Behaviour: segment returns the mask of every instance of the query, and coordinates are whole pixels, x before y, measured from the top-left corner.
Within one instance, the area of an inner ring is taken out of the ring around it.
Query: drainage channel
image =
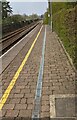
[[[39,118],[40,107],[41,103],[40,105],[41,101],[42,91],[42,82],[43,78],[44,64],[44,60],[45,50],[46,36],[46,27],[45,25],[45,30],[43,44],[42,51],[42,55],[40,63],[40,66],[38,78],[36,90],[35,99],[34,108],[32,114],[32,120],[38,120]]]

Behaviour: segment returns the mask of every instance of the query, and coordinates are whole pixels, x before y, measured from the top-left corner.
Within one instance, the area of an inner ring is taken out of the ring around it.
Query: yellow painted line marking
[[[9,96],[10,93],[16,82],[18,77],[19,77],[19,75],[23,68],[32,50],[40,34],[43,27],[44,26],[42,26],[39,31],[36,37],[29,50],[25,57],[20,66],[16,72],[12,80],[7,88],[5,92],[0,100],[0,111],[4,105],[6,101]]]

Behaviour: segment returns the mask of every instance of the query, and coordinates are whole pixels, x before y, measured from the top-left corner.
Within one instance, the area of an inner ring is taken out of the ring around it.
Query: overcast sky
[[[40,2],[42,1],[38,2],[39,1],[35,2],[12,2],[12,0],[10,0],[10,4],[13,9],[13,14],[25,14],[30,15],[34,13],[38,14],[39,15],[43,14],[43,12],[44,14],[46,10],[48,5],[46,0],[46,2]],[[30,0],[28,0],[28,1],[29,1]]]

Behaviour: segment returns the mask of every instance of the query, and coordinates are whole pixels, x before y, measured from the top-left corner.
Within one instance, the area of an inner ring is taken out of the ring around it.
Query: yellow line
[[[44,26],[42,26],[39,31],[36,37],[29,50],[25,57],[20,66],[16,72],[12,80],[7,88],[5,92],[0,100],[0,111],[4,105],[6,101],[9,96],[10,93],[16,82],[18,77],[19,77],[19,75],[23,68],[32,50],[38,38],[43,27]]]

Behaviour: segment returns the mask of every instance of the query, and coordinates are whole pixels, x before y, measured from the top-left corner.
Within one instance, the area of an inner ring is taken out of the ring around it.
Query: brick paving
[[[42,47],[43,39],[42,39],[44,35],[44,28],[43,28],[41,33],[29,57],[28,60],[24,66],[23,69],[20,74],[18,80],[17,80],[15,85],[12,90],[7,100],[5,105],[3,107],[2,111],[5,111],[3,117],[8,117],[9,120],[10,118],[11,117],[18,117],[18,118],[22,117],[26,119],[29,118],[31,118],[32,114],[32,112],[34,105],[34,100],[36,87],[38,74],[39,71],[40,59],[42,51]],[[22,56],[23,59],[23,57],[27,46],[25,44],[25,46],[19,55],[15,58],[19,58],[15,59],[15,63],[14,62],[13,60],[14,65],[17,62],[18,62],[18,59],[21,61],[20,59],[21,57],[19,56]],[[11,64],[12,65],[13,67],[13,64]],[[33,39],[34,41],[34,38]]]
[[[26,44],[20,51],[16,56],[11,62],[9,66],[7,66],[5,70],[2,74],[1,77],[2,75],[2,80],[0,82],[2,85],[2,94],[3,94],[9,84],[12,79],[14,75],[21,63],[28,51],[32,43],[35,38],[37,33],[38,33],[40,25],[36,30],[35,34],[32,34],[34,35],[30,38],[28,38],[28,42]],[[25,38],[25,40],[26,40],[26,39]],[[25,46],[26,46],[26,47],[25,48]],[[24,53],[24,51],[25,51],[25,52]],[[11,52],[11,54],[12,54],[12,53]],[[5,57],[5,59],[6,59],[6,58]],[[10,59],[11,59],[11,58],[10,57]],[[8,63],[7,62],[7,64],[8,64]],[[6,83],[6,81],[7,81],[7,82]]]
[[[75,73],[66,56],[63,49],[60,44],[57,37],[56,33],[52,32],[51,32],[49,27],[47,27],[46,41],[45,58],[44,70],[43,83],[42,93],[41,104],[40,118],[44,118],[48,117],[49,119],[50,115],[50,95],[63,94],[61,95],[66,94],[75,94]]]
[[[57,37],[56,33],[52,32],[51,31],[49,27],[47,25],[46,30],[46,41],[45,56],[44,73],[43,78],[42,95],[41,99],[40,118],[42,118],[48,120],[50,119],[50,108],[51,110],[50,101],[50,96],[53,95],[60,95],[75,94],[75,73],[66,56],[63,49],[60,44]],[[9,96],[2,110],[2,115],[4,118],[5,120],[7,117],[7,120],[12,119],[16,120],[20,120],[22,116],[22,120],[29,119],[27,120],[31,119],[32,115],[32,111],[34,107],[34,101],[36,89],[37,82],[39,69],[40,65],[40,61],[42,53],[42,47],[44,35],[44,26],[43,29],[32,51],[24,67],[20,74],[18,79]],[[2,86],[3,94],[12,79],[21,62],[29,49],[36,35],[36,34],[35,34],[29,42],[24,47],[11,63],[5,70],[2,74]],[[57,120],[61,120],[63,119],[59,118],[61,119],[57,118]],[[52,120],[56,120],[55,118],[52,118]],[[39,29],[37,29],[36,33],[38,32]],[[73,118],[69,119],[72,120],[73,120]],[[67,120],[66,118],[63,120]]]

